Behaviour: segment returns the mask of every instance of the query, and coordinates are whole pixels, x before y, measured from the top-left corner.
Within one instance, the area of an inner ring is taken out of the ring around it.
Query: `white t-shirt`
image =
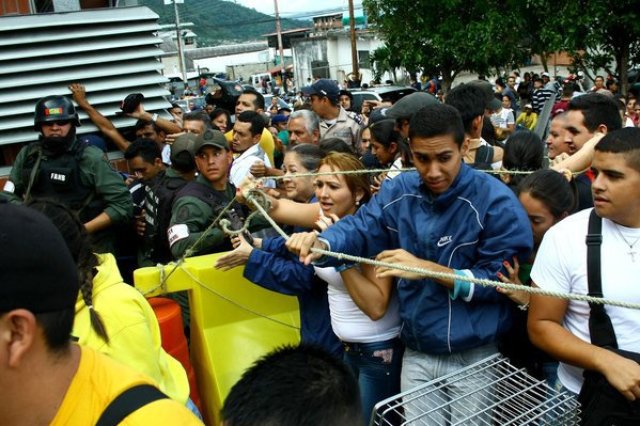
[[[171,165],[171,155],[170,146],[169,144],[165,144],[161,152],[162,160],[163,163],[167,165]]]
[[[388,306],[386,314],[380,319],[376,321],[371,320],[365,313],[361,311],[352,299],[347,290],[340,274],[334,267],[319,268],[315,267],[316,274],[328,284],[328,298],[330,310],[332,328],[337,337],[342,341],[354,343],[369,343],[385,341],[399,336],[401,322],[397,297],[394,292]]]
[[[513,110],[508,108],[503,108],[498,112],[496,112],[491,115],[490,119],[494,127],[497,127],[506,129],[508,124],[515,124],[515,120]]]
[[[399,156],[399,157],[395,159],[390,168],[385,178],[385,180],[390,180],[396,177],[402,173],[402,172],[398,171],[403,168],[404,168],[403,161],[401,156]]]
[[[587,234],[589,215],[592,209],[587,209],[570,216],[551,228],[545,235],[537,254],[531,274],[531,278],[540,288],[567,293],[588,294],[585,238]],[[633,246],[637,252],[634,263],[631,258],[629,246],[615,229],[616,225],[630,244],[640,238],[640,229],[623,227],[603,218],[602,229],[603,240],[601,250],[602,290],[605,298],[635,303],[640,303],[640,284],[637,279],[640,275],[640,240]],[[610,306],[606,306],[606,310],[611,319],[616,336],[619,348],[640,353],[640,310],[630,309]],[[588,324],[590,309],[587,302],[570,301],[562,325],[574,335],[585,341],[590,343],[590,336]],[[560,362],[558,376],[563,385],[572,392],[579,393],[583,382],[582,369]]]
[[[261,161],[269,168],[272,166],[267,154],[262,149],[259,144],[255,144],[244,152],[237,158],[232,163],[230,171],[230,180],[234,186],[238,187],[245,177],[251,174],[250,171],[252,165],[256,162]],[[266,180],[264,185],[265,187],[274,188],[275,186],[273,179]]]

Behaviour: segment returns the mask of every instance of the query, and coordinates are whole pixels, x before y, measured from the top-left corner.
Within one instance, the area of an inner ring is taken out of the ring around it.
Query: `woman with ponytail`
[[[133,287],[124,283],[112,254],[95,254],[92,250],[89,237],[82,224],[72,211],[63,205],[51,201],[38,200],[29,202],[28,206],[46,215],[60,231],[78,267],[80,284],[80,291],[76,304],[76,311],[72,335],[77,338],[79,344],[84,345],[108,355],[131,368],[152,378],[158,385],[159,389],[171,398],[194,409],[189,399],[189,385],[186,373],[180,362],[170,356],[161,346],[161,339],[159,326],[153,310],[145,298]]]

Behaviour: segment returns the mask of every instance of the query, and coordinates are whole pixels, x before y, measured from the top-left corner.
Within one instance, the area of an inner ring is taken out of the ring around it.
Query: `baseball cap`
[[[86,134],[79,136],[80,142],[85,144],[89,146],[93,146],[99,149],[106,154],[107,150],[107,145],[105,140],[100,135],[94,134]]]
[[[545,77],[549,78],[550,76],[551,75],[547,72],[542,72],[541,76],[544,77]]]
[[[173,158],[177,157],[180,153],[184,152],[188,152],[191,156],[195,156],[196,151],[195,148],[195,144],[197,137],[194,133],[186,133],[177,137],[173,143],[170,148],[171,157]]]
[[[144,100],[144,95],[141,93],[135,93],[127,95],[121,103],[120,109],[121,109],[123,113],[133,113],[139,106]]]
[[[306,96],[316,95],[326,97],[332,99],[337,99],[340,93],[340,89],[335,81],[328,79],[319,79],[310,86],[303,87],[302,90],[303,94]]]
[[[223,133],[218,130],[208,129],[202,134],[197,136],[194,143],[194,152],[196,153],[206,146],[212,146],[214,147],[228,150],[229,149],[226,138]]]
[[[412,117],[414,113],[423,108],[430,105],[440,104],[436,97],[426,92],[416,92],[403,97],[392,106],[381,111],[382,115],[388,118],[399,119],[408,119]]]
[[[25,309],[35,314],[58,311],[74,307],[78,296],[79,284],[76,265],[62,236],[53,223],[43,214],[30,208],[6,203],[0,203],[0,247],[2,247],[0,258],[0,312],[7,312],[14,309]]]
[[[533,109],[532,104],[530,103],[528,103],[524,105],[524,108],[527,109]]]
[[[283,123],[288,122],[289,117],[283,114],[279,114],[272,117],[271,118],[271,122],[272,124]]]
[[[502,107],[502,103],[495,95],[493,91],[493,86],[486,80],[473,80],[468,83],[469,84],[476,86],[483,90],[487,99],[487,103],[484,107],[489,110],[494,111]]]
[[[502,104],[501,104],[500,100],[495,97],[493,88],[490,82],[483,80],[477,79],[479,80],[474,80],[469,82],[468,84],[476,86],[482,89],[485,93],[487,100],[485,108],[494,111],[500,109]]]
[[[392,118],[384,115],[383,113],[385,109],[386,108],[377,108],[373,110],[372,110],[369,116],[368,125],[367,127],[371,127],[375,124],[384,121],[391,121],[395,122],[395,119]]]

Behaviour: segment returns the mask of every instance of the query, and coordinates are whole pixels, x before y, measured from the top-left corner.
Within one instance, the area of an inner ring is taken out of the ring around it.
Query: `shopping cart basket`
[[[565,392],[557,392],[543,381],[534,378],[521,369],[515,367],[509,363],[507,359],[497,354],[453,373],[431,381],[413,389],[382,401],[375,405],[370,426],[424,425],[579,425],[579,404],[573,396]]]

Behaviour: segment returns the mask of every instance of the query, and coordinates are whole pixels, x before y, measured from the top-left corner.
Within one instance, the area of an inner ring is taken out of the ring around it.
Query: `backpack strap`
[[[602,220],[593,209],[590,215],[588,233],[586,237],[587,251],[587,276],[589,292],[589,296],[601,298],[603,297],[601,281],[601,255],[602,233]],[[604,305],[600,304],[590,303],[589,327],[592,344],[602,347],[618,348],[615,333],[610,318],[606,312]]]
[[[489,164],[489,166],[492,162],[493,164],[494,150],[493,146],[488,145],[484,145],[485,149],[485,157],[483,161],[487,164]]]
[[[143,384],[128,389],[124,391],[113,400],[111,402],[102,413],[95,426],[113,426],[117,425],[129,415],[141,408],[153,402],[168,397],[153,385]]]

